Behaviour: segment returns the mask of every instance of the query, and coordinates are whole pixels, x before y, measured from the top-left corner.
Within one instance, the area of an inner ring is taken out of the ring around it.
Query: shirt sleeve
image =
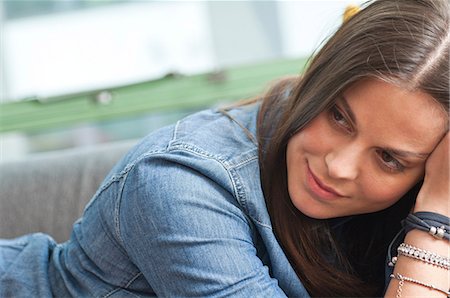
[[[270,276],[268,267],[264,265],[257,255],[254,241],[252,224],[238,204],[232,193],[231,183],[226,170],[216,160],[207,160],[208,164],[207,170],[202,170],[191,164],[160,157],[153,157],[139,162],[127,175],[121,195],[119,222],[120,236],[131,259],[142,272],[153,289],[158,296],[167,297],[181,296],[186,297],[220,297],[225,296],[248,297],[286,297],[276,280]]]

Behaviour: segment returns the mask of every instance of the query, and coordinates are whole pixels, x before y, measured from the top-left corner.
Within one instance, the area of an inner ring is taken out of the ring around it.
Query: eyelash
[[[388,152],[384,150],[378,150],[377,152],[380,164],[384,169],[390,172],[402,172],[406,167],[402,164]],[[351,123],[352,122],[347,121],[346,116],[342,113],[337,105],[334,105],[330,110],[330,117],[334,126],[338,127],[348,133],[352,133],[353,129]]]
[[[378,153],[380,160],[381,164],[389,171],[394,172],[402,172],[405,168],[405,166],[403,165],[388,152],[383,150],[380,150]],[[390,161],[386,161],[384,157],[386,157],[387,155],[389,160],[390,158]],[[388,164],[391,163],[390,165]]]
[[[337,105],[334,105],[330,110],[330,116],[333,123],[333,124],[339,128],[344,129],[346,132],[350,133],[352,132],[352,128],[351,124],[340,110]]]

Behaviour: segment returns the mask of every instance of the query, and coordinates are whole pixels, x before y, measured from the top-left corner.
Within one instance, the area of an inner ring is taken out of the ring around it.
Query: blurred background
[[[172,123],[191,112],[255,96],[266,90],[269,83],[278,77],[301,73],[309,55],[342,23],[342,15],[347,5],[363,3],[357,0],[323,1],[319,0],[299,1],[167,1],[89,0],[0,0],[0,161],[20,160],[37,153],[141,138],[156,128]]]

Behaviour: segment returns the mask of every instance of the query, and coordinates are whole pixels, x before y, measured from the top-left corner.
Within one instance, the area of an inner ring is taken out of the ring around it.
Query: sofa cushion
[[[33,232],[43,232],[49,234],[58,242],[64,241],[69,238],[73,223],[81,214],[86,204],[96,191],[98,187],[114,164],[137,142],[133,140],[90,147],[73,149],[37,154],[24,160],[0,163],[0,238],[10,238]]]

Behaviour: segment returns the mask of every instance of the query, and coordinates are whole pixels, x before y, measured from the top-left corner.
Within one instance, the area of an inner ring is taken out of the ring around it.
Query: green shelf
[[[0,104],[0,132],[33,132],[41,130],[65,126],[88,121],[95,121],[126,117],[140,116],[149,113],[160,111],[188,109],[199,109],[223,102],[230,102],[255,96],[266,90],[270,82],[283,76],[301,73],[306,63],[306,58],[279,60],[231,68],[217,73],[188,76],[170,75],[161,79],[122,86],[43,99],[34,99],[17,102]],[[95,99],[101,94],[107,97],[106,103],[102,103]]]

